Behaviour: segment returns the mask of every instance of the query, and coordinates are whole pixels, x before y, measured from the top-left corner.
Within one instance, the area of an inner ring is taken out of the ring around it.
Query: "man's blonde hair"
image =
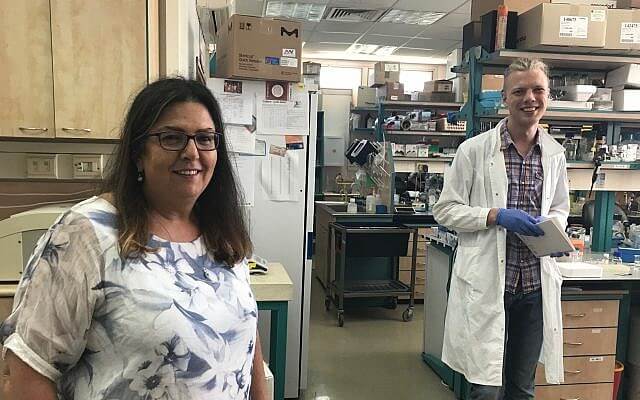
[[[505,69],[504,76],[503,90],[509,75],[514,72],[521,72],[535,70],[539,70],[543,72],[547,78],[548,81],[549,77],[549,68],[544,62],[539,59],[533,58],[519,58],[514,61]]]

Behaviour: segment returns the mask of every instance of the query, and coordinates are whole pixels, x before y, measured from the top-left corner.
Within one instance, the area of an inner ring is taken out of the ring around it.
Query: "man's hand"
[[[527,236],[544,236],[544,231],[536,225],[537,221],[534,217],[523,211],[518,209],[499,209],[496,218],[496,224],[499,225],[512,232]]]

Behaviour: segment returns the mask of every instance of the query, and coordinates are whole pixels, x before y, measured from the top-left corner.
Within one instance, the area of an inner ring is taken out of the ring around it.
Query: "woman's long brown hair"
[[[119,237],[120,255],[125,258],[136,257],[153,249],[149,248],[148,205],[143,192],[141,183],[137,181],[138,172],[136,162],[144,150],[144,140],[137,140],[147,134],[167,106],[182,102],[197,102],[207,108],[218,132],[224,132],[224,128],[219,105],[210,91],[199,82],[180,78],[170,78],[157,81],[146,86],[134,99],[123,124],[121,139],[116,151],[110,162],[107,176],[102,189],[103,193],[112,193],[117,212],[117,226]],[[194,209],[202,236],[209,251],[217,261],[224,262],[231,266],[252,254],[252,246],[241,205],[242,197],[232,167],[224,135],[217,150],[217,160],[212,179],[197,201]]]

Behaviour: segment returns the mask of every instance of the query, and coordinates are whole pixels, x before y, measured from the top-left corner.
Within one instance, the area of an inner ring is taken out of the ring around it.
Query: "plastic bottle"
[[[354,198],[351,198],[350,201],[347,206],[347,213],[352,214],[358,213],[357,212],[357,205]]]
[[[495,38],[495,50],[500,50],[505,48],[506,42],[507,25],[508,13],[508,8],[504,5],[500,5],[497,9],[496,33]]]
[[[567,135],[565,140],[563,144],[565,151],[566,160],[568,161],[572,161],[576,159],[577,148],[577,144],[575,140],[573,139],[573,135]]]
[[[371,194],[366,196],[365,206],[366,212],[366,213],[375,214],[376,210],[376,206],[375,199],[374,195]]]

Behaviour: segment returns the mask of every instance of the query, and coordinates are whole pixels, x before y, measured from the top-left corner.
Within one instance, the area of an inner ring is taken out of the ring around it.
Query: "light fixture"
[[[380,22],[423,25],[431,25],[447,14],[443,12],[421,11],[402,10],[390,9],[380,20]]]
[[[346,51],[347,53],[358,54],[371,54],[375,52],[380,46],[376,45],[366,44],[353,43]]]
[[[269,1],[266,6],[264,16],[269,17],[284,17],[309,21],[316,22],[320,21],[326,8],[326,4],[308,3],[300,3],[284,1]]]
[[[375,55],[386,56],[393,54],[398,48],[397,46],[383,46],[379,48],[374,52]]]

